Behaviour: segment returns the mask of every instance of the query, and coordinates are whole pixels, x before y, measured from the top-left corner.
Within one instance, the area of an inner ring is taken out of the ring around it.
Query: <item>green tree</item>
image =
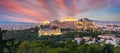
[[[103,48],[102,53],[113,53],[113,49],[111,45],[110,44],[106,44]]]
[[[114,49],[114,53],[120,53],[120,47],[115,47]]]

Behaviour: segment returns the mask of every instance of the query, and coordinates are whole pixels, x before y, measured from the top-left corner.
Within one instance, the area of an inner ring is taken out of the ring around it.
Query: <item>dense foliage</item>
[[[37,27],[34,28],[22,30],[12,31],[7,31],[5,36],[2,38],[7,39],[14,39],[15,44],[17,44],[19,41],[20,43],[20,44],[16,46],[18,47],[11,47],[9,48],[11,53],[120,53],[120,47],[115,47],[111,45],[107,44],[105,44],[102,46],[101,46],[98,44],[85,44],[84,42],[78,45],[77,43],[72,41],[75,37],[89,36],[93,37],[97,37],[98,34],[102,34],[101,33],[96,31],[96,32],[89,31],[85,32],[70,32],[62,35],[54,36],[42,36],[38,37],[38,32],[39,28]],[[6,48],[3,48],[4,52],[4,53],[8,53],[10,51]],[[12,44],[8,42],[7,44],[10,45],[8,44]]]
[[[65,43],[56,43],[50,40],[46,41],[44,40],[30,41],[24,41],[18,46],[20,47],[15,49],[17,50],[13,50],[17,52],[15,53],[119,53],[120,51],[120,47],[113,47],[112,45],[106,44],[102,46],[97,45],[93,44],[82,44],[78,45],[76,42],[72,42],[71,39],[67,39],[67,42]]]

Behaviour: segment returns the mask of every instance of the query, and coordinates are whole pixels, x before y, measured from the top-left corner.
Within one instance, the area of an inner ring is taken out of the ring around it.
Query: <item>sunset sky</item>
[[[0,22],[4,21],[21,22],[31,22],[38,23],[45,20],[53,20],[62,19],[68,17],[87,18],[86,17],[93,20],[108,21],[113,21],[120,22],[120,0],[0,0]]]

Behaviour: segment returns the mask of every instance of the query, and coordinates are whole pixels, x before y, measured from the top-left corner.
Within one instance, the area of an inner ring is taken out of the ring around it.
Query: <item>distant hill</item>
[[[91,22],[93,21],[87,18],[82,18],[84,19],[79,19],[79,21],[82,21]]]
[[[91,20],[97,23],[101,23],[108,24],[120,24],[120,22],[117,22],[105,21],[93,20]]]
[[[117,22],[113,21],[115,22],[109,21],[103,21],[97,20],[93,20],[86,18],[82,18],[84,19],[78,19],[80,20],[89,21],[87,22],[92,22],[92,21],[97,23],[101,23],[110,24],[120,24],[120,22]]]

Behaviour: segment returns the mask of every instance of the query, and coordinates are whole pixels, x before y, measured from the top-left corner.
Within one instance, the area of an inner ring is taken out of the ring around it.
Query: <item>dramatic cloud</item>
[[[40,21],[49,20],[54,20],[64,18],[68,16],[82,18],[87,17],[91,19],[103,20],[108,21],[119,21],[120,19],[119,14],[120,16],[120,1],[118,0],[0,0],[0,19],[1,17],[0,21],[10,21],[27,22],[35,22],[39,23]]]

